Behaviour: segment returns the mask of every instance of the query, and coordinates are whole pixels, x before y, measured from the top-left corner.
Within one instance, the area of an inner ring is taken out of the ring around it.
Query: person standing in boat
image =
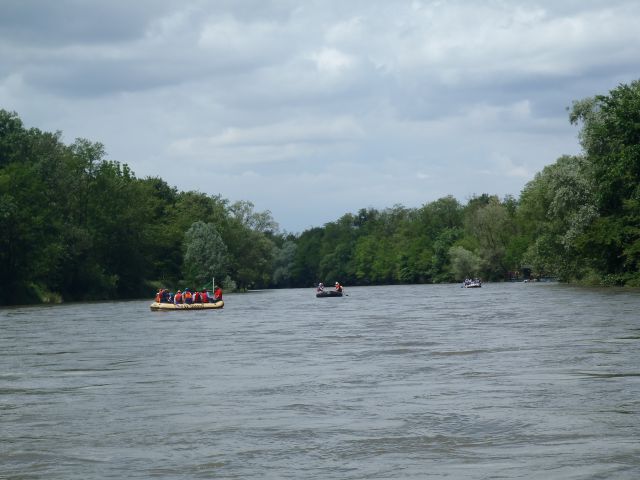
[[[335,291],[341,293],[342,293],[343,289],[339,282],[335,282]]]
[[[221,288],[220,286],[216,286],[214,291],[213,300],[215,302],[221,301],[223,299],[222,297],[223,293]]]

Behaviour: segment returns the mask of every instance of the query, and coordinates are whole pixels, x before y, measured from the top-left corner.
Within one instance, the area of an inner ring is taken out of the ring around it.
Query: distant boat
[[[480,288],[482,285],[481,281],[479,280],[468,280],[463,283],[462,288]]]
[[[323,291],[315,293],[317,298],[332,297],[342,297],[343,293],[342,292],[334,291]]]
[[[193,310],[202,310],[219,309],[223,308],[224,304],[223,300],[216,301],[218,302],[184,304],[164,303],[153,302],[150,306],[151,311],[158,311]]]

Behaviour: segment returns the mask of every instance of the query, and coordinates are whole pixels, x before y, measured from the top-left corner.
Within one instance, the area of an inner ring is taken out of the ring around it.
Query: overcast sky
[[[640,77],[640,3],[635,0],[392,1],[384,0],[258,0],[174,1],[0,0],[0,108],[17,112],[27,127],[62,132],[65,144],[81,137],[104,144],[109,158],[129,165],[138,177],[159,176],[180,190],[195,190],[231,200],[251,200],[257,211],[270,210],[283,231],[300,232],[368,207],[381,209],[398,204],[413,208],[451,194],[464,203],[474,194],[518,195],[535,174],[562,155],[579,153],[578,128],[569,124],[566,108],[575,100],[603,93]]]

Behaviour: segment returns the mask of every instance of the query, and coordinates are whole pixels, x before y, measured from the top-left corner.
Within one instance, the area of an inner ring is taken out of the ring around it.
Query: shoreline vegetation
[[[107,159],[103,145],[82,138],[69,145],[62,143],[60,134],[25,127],[17,113],[0,110],[0,305],[9,305],[152,297],[159,287],[198,286],[219,278],[225,292],[270,288],[310,287],[318,283],[356,285],[454,283],[474,276],[486,281],[511,281],[547,277],[578,285],[640,287],[640,80],[613,88],[609,93],[575,101],[569,111],[569,121],[578,127],[582,152],[576,156],[563,155],[540,171],[522,190],[519,197],[484,194],[473,196],[464,205],[450,195],[411,209],[398,205],[382,210],[369,208],[346,214],[332,222],[294,234],[281,231],[270,211],[256,212],[250,200],[231,203],[219,195],[177,190],[160,177],[137,178],[126,164]]]

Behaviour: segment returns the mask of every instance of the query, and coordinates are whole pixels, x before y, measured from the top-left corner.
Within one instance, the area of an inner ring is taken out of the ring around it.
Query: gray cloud
[[[139,176],[159,175],[179,188],[253,201],[258,209],[270,209],[284,228],[295,231],[335,219],[341,214],[369,206],[383,208],[400,202],[411,208],[451,193],[463,201],[474,193],[517,194],[533,175],[562,154],[578,152],[577,128],[568,124],[566,108],[575,100],[602,93],[636,78],[640,6],[632,1],[491,1],[340,2],[336,1],[155,1],[5,0],[0,23],[0,107],[18,112],[28,126],[61,131],[69,141],[79,136],[104,143],[111,157],[129,164]]]
[[[118,0],[106,2],[95,2],[79,0],[3,0],[0,19],[3,41],[12,43],[17,46],[63,46],[73,44],[92,44],[106,42],[123,43],[137,38],[144,33],[147,23],[156,15],[161,15],[167,11],[171,2],[160,0],[140,0],[133,2]]]

